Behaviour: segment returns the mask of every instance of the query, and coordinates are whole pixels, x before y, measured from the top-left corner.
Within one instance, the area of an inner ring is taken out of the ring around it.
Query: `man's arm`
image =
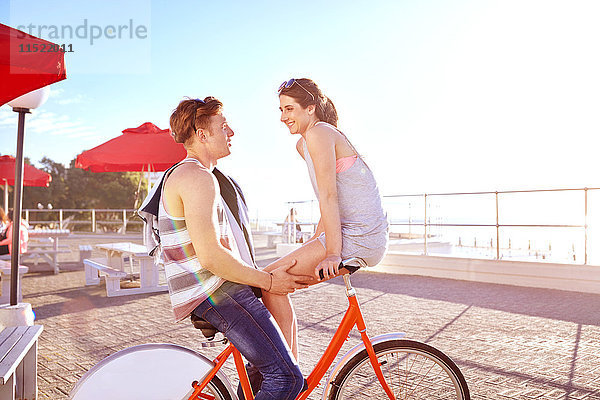
[[[288,293],[305,286],[295,282],[302,279],[286,273],[293,263],[280,271],[273,271],[273,275],[254,268],[235,258],[232,253],[221,244],[218,229],[218,223],[215,219],[215,214],[216,205],[220,198],[218,194],[218,183],[212,174],[193,165],[180,166],[172,175],[164,188],[167,198],[179,198],[188,231],[198,259],[203,268],[224,279],[235,282],[255,286],[279,294]]]

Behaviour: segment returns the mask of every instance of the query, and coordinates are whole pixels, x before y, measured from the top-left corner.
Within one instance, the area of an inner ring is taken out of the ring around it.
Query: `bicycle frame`
[[[349,302],[347,310],[327,348],[307,378],[308,389],[298,395],[297,400],[305,400],[318,385],[339,352],[350,332],[355,325],[360,333],[362,342],[366,349],[372,366],[379,381],[390,400],[396,399],[383,375],[371,341],[366,332],[366,325],[356,295],[356,290],[351,286],[349,275],[343,275],[346,287],[346,294]],[[254,400],[249,380],[243,361],[241,353],[230,343],[214,360],[215,366],[200,384],[195,384],[195,389],[191,396],[188,400],[197,400],[202,391],[214,377],[230,355],[233,355],[236,368],[244,394],[246,399]]]

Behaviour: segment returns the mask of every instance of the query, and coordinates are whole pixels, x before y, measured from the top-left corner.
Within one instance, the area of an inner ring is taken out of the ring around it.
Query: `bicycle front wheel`
[[[470,395],[465,379],[456,364],[447,356],[440,351],[424,343],[408,340],[390,340],[373,345],[385,379],[397,399],[470,400]],[[329,396],[329,400],[354,399],[384,399],[388,398],[376,376],[365,349],[356,355],[342,368],[333,381]]]

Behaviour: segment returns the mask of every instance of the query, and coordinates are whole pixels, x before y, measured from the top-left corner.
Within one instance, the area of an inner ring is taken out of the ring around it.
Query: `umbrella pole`
[[[151,189],[150,184],[150,170],[151,166],[152,165],[148,164],[147,175],[147,195],[149,194]]]
[[[7,180],[5,180],[4,189],[4,208],[5,212],[8,212],[8,184]]]
[[[13,108],[14,111],[19,113],[18,128],[17,148],[15,164],[15,175],[14,194],[13,207],[12,230],[11,276],[10,305],[17,305],[18,296],[18,282],[19,276],[18,272],[20,257],[20,237],[21,215],[23,180],[23,173],[24,161],[23,152],[24,138],[25,114],[30,113],[28,108]]]

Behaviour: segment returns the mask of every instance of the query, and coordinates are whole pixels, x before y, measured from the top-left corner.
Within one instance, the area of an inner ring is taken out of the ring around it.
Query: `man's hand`
[[[291,260],[271,272],[272,278],[271,286],[268,292],[279,295],[285,295],[289,293],[293,293],[296,289],[308,288],[308,285],[301,282],[309,280],[308,281],[313,279],[312,277],[303,275],[294,275],[289,273],[288,270],[296,264],[296,260]]]
[[[320,281],[319,271],[323,270],[324,279],[322,280],[327,280],[337,275],[339,271],[339,266],[342,261],[341,257],[337,255],[328,255],[315,269],[315,275]]]

